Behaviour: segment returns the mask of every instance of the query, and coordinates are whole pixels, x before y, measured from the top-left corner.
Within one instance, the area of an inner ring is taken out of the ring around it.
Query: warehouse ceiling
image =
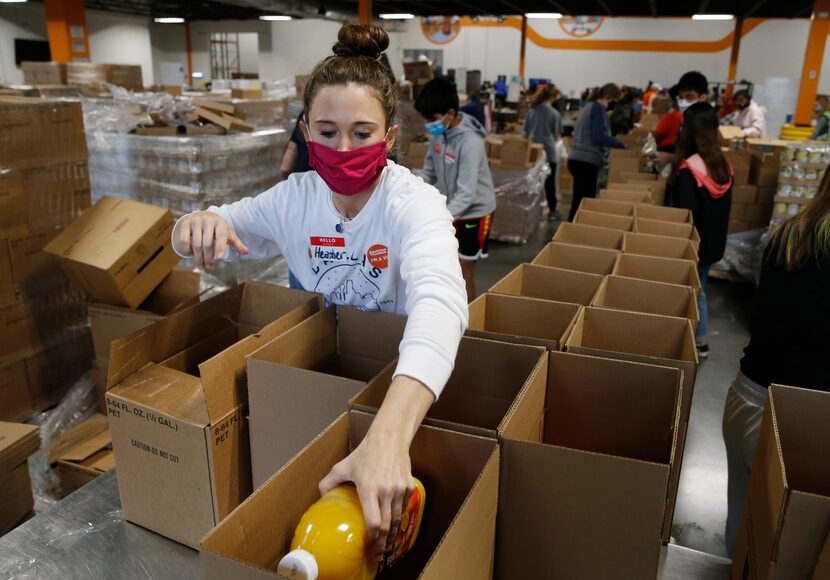
[[[559,12],[566,15],[611,16],[690,16],[695,13],[732,14],[742,17],[774,17],[783,18],[810,17],[813,0],[694,0],[690,2],[670,0],[373,0],[374,15],[390,12],[404,12],[419,15],[510,15],[531,12]],[[254,19],[264,14],[287,14],[297,17],[322,17],[340,20],[356,18],[358,0],[89,0],[85,0],[85,6],[90,9],[153,17],[178,16],[192,20]]]

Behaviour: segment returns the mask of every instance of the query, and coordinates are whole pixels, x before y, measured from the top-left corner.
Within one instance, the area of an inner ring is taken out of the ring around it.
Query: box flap
[[[515,337],[527,337],[550,341],[558,345],[567,335],[580,308],[577,304],[565,303],[511,295],[483,294],[469,305],[469,314],[468,331],[480,331]]]
[[[650,204],[636,204],[635,209],[635,217],[642,218],[683,223],[693,223],[691,211],[687,209],[662,206],[657,206]]]
[[[173,416],[200,426],[208,425],[210,421],[202,390],[201,382],[198,378],[180,371],[149,362],[140,372],[131,375],[114,387],[107,390],[110,394],[127,400],[134,404],[145,406],[157,411]]]
[[[601,275],[607,275],[612,273],[619,251],[601,248],[556,242],[549,242],[534,259],[532,263],[536,265],[554,267]]]
[[[111,346],[107,388],[111,388],[149,363],[158,363],[182,351],[206,337],[237,323],[244,287],[238,286],[200,303],[180,310],[149,326],[139,330],[127,337],[114,341]]]
[[[629,190],[625,188],[623,184],[610,184],[608,189],[600,190],[598,198],[607,200],[637,203],[650,203],[651,198],[650,193],[640,190]]]
[[[630,202],[605,199],[591,198],[582,198],[579,209],[629,216],[634,216],[635,204]]]
[[[40,448],[40,438],[37,426],[0,421],[0,470],[8,471],[22,463]]]
[[[632,254],[620,254],[613,271],[614,275],[657,281],[688,286],[698,291],[701,286],[696,266],[694,262],[690,260]]]
[[[622,249],[623,238],[624,232],[608,228],[564,222],[559,227],[552,241],[557,241],[618,250]]]
[[[88,466],[97,471],[106,472],[116,467],[114,454],[111,450],[101,454],[100,458],[97,459]]]
[[[108,431],[108,425],[107,416],[99,413],[82,422],[75,427],[59,435],[52,440],[49,457],[50,463],[53,463],[77,445],[103,432]]]
[[[59,459],[75,462],[82,462],[103,449],[111,445],[112,439],[108,429],[107,429],[70,449],[61,455]]]
[[[407,317],[395,313],[373,312],[364,311],[357,308],[345,306],[337,306],[338,326],[338,349],[341,354],[375,359],[385,362],[389,362],[398,356],[399,346],[402,339],[407,321]]]
[[[137,309],[160,315],[166,315],[181,307],[188,306],[197,302],[200,295],[200,285],[201,277],[199,272],[180,270],[172,270],[161,283]]]
[[[697,262],[698,258],[697,252],[692,241],[673,237],[639,233],[624,232],[624,241],[622,249],[624,253],[630,253],[690,260]]]
[[[603,279],[603,276],[570,270],[526,264],[522,264],[491,288],[490,292],[500,294],[518,295],[549,300],[585,305],[590,304]]]
[[[611,275],[606,277],[597,293],[592,305],[601,307],[671,316],[688,318],[696,323],[699,319],[696,296],[692,289],[686,286],[646,280]]]
[[[603,227],[625,231],[633,231],[634,221],[634,217],[591,211],[592,210],[579,209],[576,214],[573,221],[575,223]]]
[[[330,306],[308,318],[262,346],[249,355],[249,359],[258,360],[303,369],[317,369],[326,365],[337,353],[337,328],[336,311],[334,306]]]
[[[87,210],[46,247],[44,251],[66,259],[95,267],[106,271],[131,249],[149,230],[162,221],[173,221],[169,210],[155,206],[130,200],[104,196],[93,206]]]

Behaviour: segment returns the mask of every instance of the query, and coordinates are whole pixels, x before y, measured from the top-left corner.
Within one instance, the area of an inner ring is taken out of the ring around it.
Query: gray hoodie
[[[484,217],[495,211],[496,205],[494,187],[485,148],[485,132],[478,120],[460,111],[461,124],[449,129],[445,134],[433,136],[425,160],[423,171],[423,179],[429,184],[435,185],[441,193],[447,197],[448,208],[454,219],[471,219]]]

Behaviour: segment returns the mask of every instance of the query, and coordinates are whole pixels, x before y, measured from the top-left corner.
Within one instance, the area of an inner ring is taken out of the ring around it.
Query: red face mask
[[[379,177],[383,169],[387,164],[386,152],[387,144],[385,140],[359,148],[345,151],[339,151],[311,141],[307,139],[309,154],[309,164],[320,176],[333,192],[346,196],[352,196],[369,189]]]

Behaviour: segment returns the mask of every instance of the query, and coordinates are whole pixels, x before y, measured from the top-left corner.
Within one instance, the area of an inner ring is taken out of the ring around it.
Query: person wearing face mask
[[[468,321],[467,298],[458,260],[452,218],[439,191],[386,157],[400,129],[392,125],[397,105],[396,79],[379,60],[390,42],[386,31],[376,26],[346,24],[340,29],[333,53],[314,68],[304,92],[305,119],[301,126],[308,145],[311,171],[296,173],[258,196],[183,216],[172,231],[173,247],[180,256],[193,256],[200,267],[211,268],[217,260],[264,259],[282,254],[305,289],[323,294],[330,303],[408,315],[397,368],[384,401],[363,441],[318,484],[322,495],[345,481],[355,484],[362,506],[372,554],[378,558],[390,547],[400,525],[404,500],[415,489],[408,447],[429,408],[440,395],[452,371],[457,350]]]
[[[447,207],[453,218],[458,246],[458,255],[469,301],[476,297],[475,278],[475,267],[478,260],[486,257],[493,214],[496,208],[495,192],[484,141],[486,134],[481,124],[472,116],[459,111],[459,100],[456,86],[448,79],[434,79],[425,85],[414,104],[415,110],[423,117],[427,131],[432,135],[422,174],[425,182],[435,186],[447,199]]]
[[[741,133],[744,138],[757,138],[761,139],[765,138],[765,113],[761,106],[750,97],[749,92],[745,90],[735,92],[734,101],[737,111],[733,124],[741,128]]]
[[[675,147],[679,134],[683,119],[683,112],[680,111],[677,100],[678,92],[676,86],[672,86],[669,92],[672,102],[672,109],[661,117],[656,130],[654,134],[657,144],[658,151],[667,154],[673,154],[675,151]]]
[[[608,148],[617,148],[624,149],[625,145],[618,139],[611,136],[608,112],[609,104],[620,96],[620,90],[617,85],[610,83],[598,89],[584,106],[581,111],[574,129],[572,148],[568,160],[568,168],[573,176],[573,198],[568,221],[572,221],[583,197],[596,197],[598,174],[606,162]]]
[[[817,116],[816,121],[816,126],[814,131],[809,138],[809,140],[816,140],[827,141],[830,134],[830,98],[826,95],[818,95],[814,105],[814,112]]]
[[[692,105],[697,102],[708,102],[708,80],[703,74],[697,71],[691,71],[684,74],[677,83],[677,96],[678,108],[682,114]]]

